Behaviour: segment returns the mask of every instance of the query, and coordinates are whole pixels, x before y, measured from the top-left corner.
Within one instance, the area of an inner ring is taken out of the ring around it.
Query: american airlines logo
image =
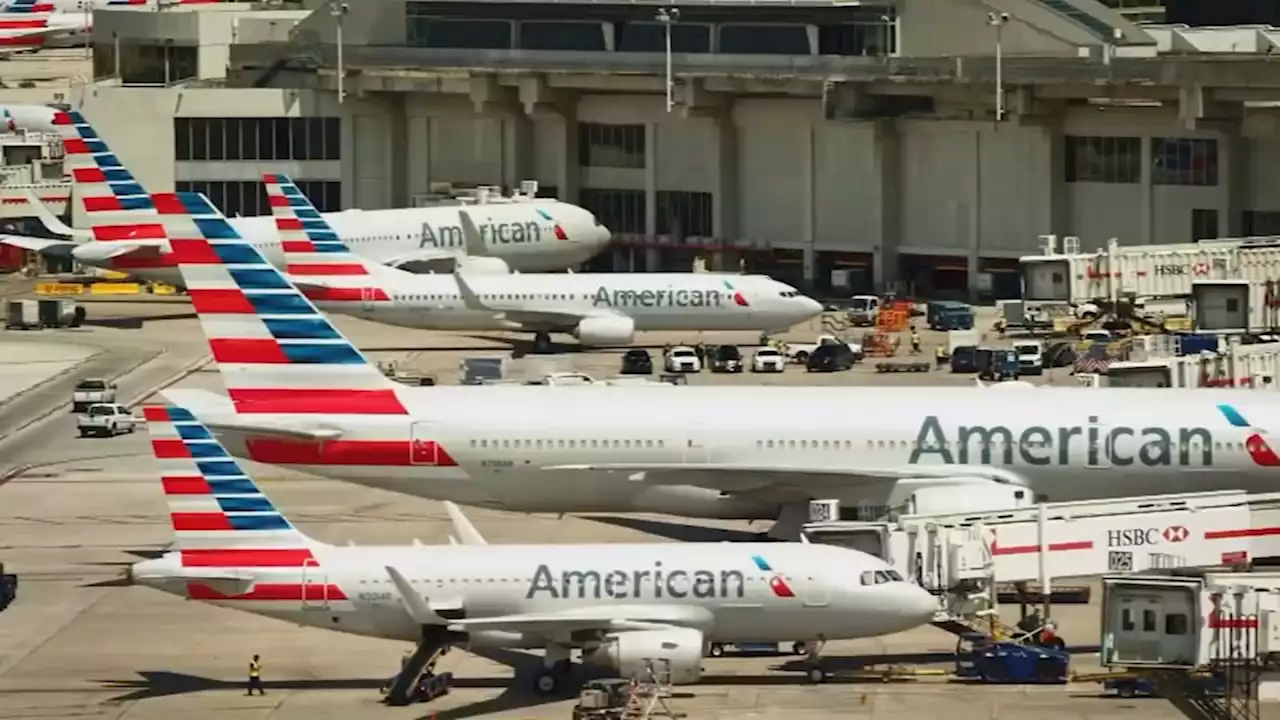
[[[487,245],[500,245],[538,243],[542,241],[543,228],[540,223],[533,221],[519,222],[477,223],[482,242]],[[459,224],[439,224],[434,227],[426,222],[422,224],[422,237],[419,247],[449,248],[464,247],[464,232]]]
[[[647,570],[554,570],[545,564],[539,565],[526,593],[526,599],[545,598],[557,600],[671,598],[724,599],[745,597],[745,573],[735,570],[669,569],[660,560]]]
[[[671,307],[721,307],[727,304],[733,296],[718,290],[663,289],[653,290],[613,290],[601,285],[594,294],[593,303],[594,307],[617,308],[630,308],[639,307],[648,308]]]

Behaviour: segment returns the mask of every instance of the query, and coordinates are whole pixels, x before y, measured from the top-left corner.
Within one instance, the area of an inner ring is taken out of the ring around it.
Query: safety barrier
[[[87,287],[91,295],[134,295],[143,292],[142,286],[138,283],[116,283],[95,283]]]
[[[178,293],[177,289],[173,286],[164,284],[150,284],[131,282],[60,283],[39,283],[36,287],[36,294],[43,296],[69,296],[78,295],[111,296],[145,295],[149,294],[160,295],[174,295]]]
[[[84,284],[74,283],[39,283],[36,287],[36,291],[37,295],[56,296],[78,295],[83,293],[85,289]]]

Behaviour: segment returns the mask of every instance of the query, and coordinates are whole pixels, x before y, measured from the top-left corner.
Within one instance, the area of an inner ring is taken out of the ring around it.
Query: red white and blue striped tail
[[[178,203],[189,210],[202,203],[207,214],[182,216],[195,232],[191,234],[172,234],[184,229],[169,229],[173,256],[238,414],[334,415],[409,415],[396,392],[400,387],[365,358],[294,285],[236,232],[229,223],[199,194],[176,193]]]
[[[1,12],[5,13],[20,14],[52,13],[56,10],[55,3],[45,0],[11,0],[3,4]]]
[[[144,217],[156,214],[157,210],[151,198],[143,187],[123,165],[79,111],[60,111],[54,114],[53,123],[58,128],[64,147],[64,172],[72,177],[90,225],[102,225],[130,218]],[[103,241],[113,238],[95,238]]]
[[[267,172],[263,178],[269,202],[282,245],[286,272],[303,293],[312,300],[321,303],[349,301],[361,302],[389,301],[390,297],[378,281],[378,267],[351,251],[305,195],[287,175]]]
[[[237,548],[309,548],[313,542],[294,527],[275,507],[205,426],[188,410],[171,405],[152,405],[143,407],[154,455],[160,468],[162,482],[176,539],[174,549],[184,552],[222,550]]]

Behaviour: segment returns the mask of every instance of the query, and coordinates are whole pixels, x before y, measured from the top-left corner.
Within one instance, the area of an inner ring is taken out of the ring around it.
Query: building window
[[[1135,137],[1113,137],[1065,136],[1065,169],[1067,182],[1118,183],[1138,183],[1141,179],[1141,140]]]
[[[1217,209],[1193,209],[1191,213],[1192,239],[1196,241],[1217,238],[1221,236],[1219,229],[1219,213]]]
[[[580,192],[579,203],[582,207],[594,213],[600,222],[615,233],[642,234],[646,233],[646,200],[644,191],[582,188]]]
[[[842,23],[818,25],[819,55],[862,56],[876,56],[895,55],[897,51],[897,20],[896,9],[890,6],[851,7],[841,13]]]
[[[1246,236],[1259,236],[1280,235],[1280,212],[1272,211],[1243,211],[1241,233]]]
[[[1152,183],[1162,185],[1203,186],[1216,186],[1218,182],[1218,141],[1212,138],[1152,138]]]
[[[723,24],[718,27],[718,52],[729,54],[813,55],[807,25]]]
[[[176,185],[177,192],[195,192],[204,194],[226,217],[248,217],[271,214],[264,186],[261,182],[247,181],[178,181]],[[295,180],[296,184],[320,212],[336,212],[341,210],[341,182],[333,181]]]
[[[602,167],[643,169],[646,164],[646,145],[644,125],[618,125],[598,123],[581,123],[578,127],[579,157],[580,165],[584,167]]]
[[[621,52],[639,52],[664,53],[666,45],[666,26],[662,23],[645,21],[621,23],[615,25],[616,39],[615,48]],[[673,53],[711,53],[711,25],[691,23],[676,23],[671,25],[671,47]]]
[[[602,52],[607,50],[604,24],[599,22],[538,20],[520,22],[518,26],[518,48],[531,50]]]
[[[467,19],[417,16],[410,13],[406,20],[406,45],[418,47],[446,49],[479,49],[508,50],[512,48],[515,22],[506,20]]]
[[[121,43],[118,49],[120,83],[126,85],[155,85],[166,86],[197,77],[198,71],[198,53],[195,47],[178,46],[174,45]]]
[[[329,161],[339,160],[341,144],[340,119],[312,117],[306,118],[174,118],[175,156],[176,161],[258,161],[262,160]]]
[[[675,191],[658,191],[656,195],[656,232],[660,235],[669,235],[677,239],[687,237],[711,237],[713,233],[713,197],[712,193]]]

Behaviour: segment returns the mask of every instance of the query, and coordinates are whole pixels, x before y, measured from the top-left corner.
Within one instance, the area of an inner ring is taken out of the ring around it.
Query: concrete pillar
[[[816,272],[816,200],[815,130],[811,122],[801,130],[801,181],[803,185],[801,208],[801,237],[803,245],[803,272],[805,283],[812,286]]]
[[[1151,136],[1140,136],[1140,150],[1141,174],[1140,178],[1141,198],[1139,206],[1141,235],[1139,242],[1143,244],[1153,244],[1156,231],[1156,221],[1154,213],[1154,187],[1152,173],[1152,145]],[[1091,245],[1095,244],[1104,248],[1109,238],[1086,239]]]
[[[877,288],[887,288],[899,279],[898,251],[901,244],[901,218],[900,201],[903,191],[901,184],[901,140],[897,121],[893,119],[882,119],[875,122],[875,161],[880,181],[878,211],[879,242],[874,245],[873,265],[872,270]]]
[[[733,120],[731,108],[726,108],[724,112],[717,115],[714,121],[717,137],[717,172],[715,176],[713,207],[713,235],[723,240],[734,241],[742,236],[738,223],[739,214],[738,201],[738,134],[736,125]]]
[[[549,120],[559,128],[561,153],[557,157],[555,181],[559,198],[565,202],[578,203],[581,170],[578,154],[577,96],[575,92],[552,90],[541,76],[522,76],[516,90],[518,100],[523,106],[525,114],[529,117]],[[534,176],[533,146],[536,141],[532,122],[529,122],[526,137],[524,128],[516,135],[529,150],[527,157],[521,154],[521,163],[516,163],[517,168],[526,167],[521,164],[527,160],[527,169],[522,170],[525,180]]]
[[[1045,231],[1061,235],[1067,234],[1070,223],[1071,214],[1070,199],[1066,181],[1066,167],[1065,138],[1062,121],[1065,113],[1058,113],[1041,121],[1044,137],[1044,141],[1048,143],[1050,156],[1049,175],[1046,191],[1048,195],[1048,226]]]
[[[967,234],[967,275],[968,291],[971,298],[976,301],[979,293],[978,281],[981,267],[980,259],[982,251],[983,229],[981,221],[984,197],[983,186],[982,160],[984,149],[983,134],[981,130],[976,129],[972,132],[973,142],[973,175],[967,198],[957,203],[957,232]],[[999,142],[998,138],[992,142]]]
[[[645,234],[651,237],[657,236],[657,220],[656,177],[658,132],[656,123],[645,123],[645,160],[644,183],[645,205]]]
[[[1220,231],[1228,237],[1240,237],[1244,235],[1243,216],[1245,212],[1251,210],[1253,178],[1250,165],[1251,141],[1243,132],[1243,120],[1223,123],[1219,167],[1220,176],[1219,181],[1226,184],[1225,218],[1220,218]]]
[[[504,120],[503,182],[513,190],[519,187],[519,182],[535,178],[535,160],[534,156],[536,140],[533,120],[527,114],[516,112],[507,115]]]
[[[407,139],[408,125],[406,103],[407,94],[399,92],[381,93],[387,114],[388,142],[393,149],[390,155],[389,174],[387,186],[388,200],[392,208],[402,208],[411,206],[409,187],[410,183],[407,153],[393,150],[410,147]]]

